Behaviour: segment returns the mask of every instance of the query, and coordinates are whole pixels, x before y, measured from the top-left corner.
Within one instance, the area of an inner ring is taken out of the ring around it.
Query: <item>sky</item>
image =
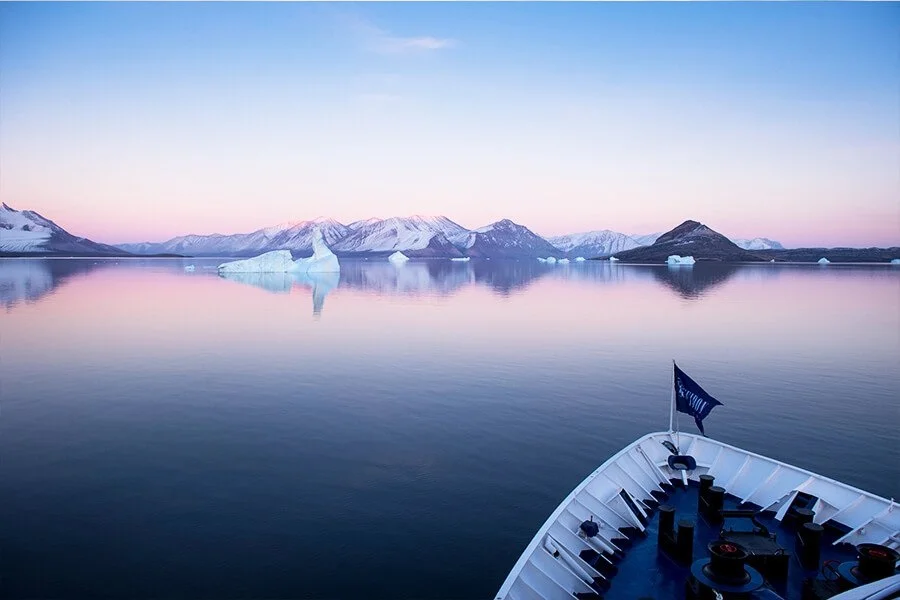
[[[790,246],[900,246],[900,3],[127,3],[0,3],[0,199],[14,208],[36,210],[75,234],[108,243],[161,240],[188,233],[234,233],[326,215],[345,222],[372,217],[443,214],[471,229],[507,217],[545,236],[600,229],[639,234],[668,230],[687,219],[696,219],[731,237],[770,237]]]

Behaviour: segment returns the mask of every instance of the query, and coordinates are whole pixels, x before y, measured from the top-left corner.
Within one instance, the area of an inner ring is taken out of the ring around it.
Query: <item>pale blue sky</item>
[[[734,237],[770,236],[790,245],[900,245],[900,3],[636,3],[614,3],[360,3],[140,3],[0,4],[0,199],[13,206],[37,210],[78,234],[109,242],[165,239],[177,234],[246,231],[280,222],[329,215],[345,222],[372,216],[444,214],[472,228],[506,216],[545,235],[604,228],[636,233],[664,230],[692,217]]]

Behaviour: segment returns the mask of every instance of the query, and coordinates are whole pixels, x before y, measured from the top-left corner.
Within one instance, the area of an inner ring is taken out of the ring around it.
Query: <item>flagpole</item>
[[[674,379],[674,370],[675,362],[673,358],[673,375],[671,395],[670,404],[670,414],[669,431],[670,433],[674,431],[674,421],[675,411],[676,397]]]

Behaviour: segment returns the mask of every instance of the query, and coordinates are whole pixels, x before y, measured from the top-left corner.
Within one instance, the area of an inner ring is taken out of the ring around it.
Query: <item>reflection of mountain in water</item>
[[[458,263],[447,260],[415,261],[395,265],[384,260],[377,261],[344,261],[341,265],[341,277],[343,286],[371,291],[379,294],[394,295],[437,295],[444,296],[453,294],[460,288],[473,281],[472,273],[467,263]]]
[[[504,297],[513,294],[543,277],[601,285],[640,280],[655,280],[685,299],[698,299],[730,279],[741,269],[742,277],[777,277],[781,270],[769,265],[757,266],[699,263],[691,267],[639,266],[613,264],[603,261],[550,265],[528,260],[473,260],[469,262],[454,262],[447,260],[414,260],[397,266],[384,260],[343,260],[340,273],[310,275],[284,274],[237,273],[221,276],[226,279],[275,293],[290,293],[295,286],[311,288],[314,315],[321,314],[327,294],[338,286],[369,291],[385,295],[418,295],[449,296],[469,285],[483,285]],[[8,309],[22,303],[34,302],[52,292],[67,280],[100,268],[162,269],[166,271],[183,272],[184,261],[135,261],[36,259],[2,259],[0,263],[0,303]],[[197,275],[213,266],[197,263]],[[822,276],[819,268],[815,274]]]
[[[606,261],[589,261],[582,264],[575,263],[564,267],[558,265],[546,267],[555,277],[571,281],[582,281],[592,283],[623,283],[627,281],[646,280],[652,277],[642,268],[633,268]]]
[[[475,281],[484,284],[502,296],[507,296],[516,291],[524,289],[533,281],[552,272],[553,266],[540,263],[536,260],[526,261],[481,261],[474,263],[473,268]]]
[[[341,270],[343,286],[371,291],[379,294],[424,295],[450,296],[463,287],[472,284],[482,284],[505,296],[516,290],[524,288],[532,281],[547,274],[551,270],[536,261],[517,261],[507,260],[459,262],[444,260],[414,261],[396,265],[383,261],[344,261]]]
[[[270,292],[279,293],[289,293],[294,286],[302,286],[310,288],[312,292],[313,306],[313,315],[321,315],[326,295],[339,284],[341,277],[340,273],[249,273],[221,273],[220,277],[227,280],[260,288]]]
[[[723,284],[731,278],[741,267],[739,265],[698,263],[692,266],[678,265],[663,267],[651,267],[650,269],[657,281],[663,284],[678,293],[683,299],[697,299],[702,297],[710,290]]]
[[[85,274],[98,268],[108,267],[115,263],[108,261],[97,261],[54,259],[1,259],[0,264],[0,301],[7,310],[21,303],[32,303],[51,293],[68,279],[81,274]]]

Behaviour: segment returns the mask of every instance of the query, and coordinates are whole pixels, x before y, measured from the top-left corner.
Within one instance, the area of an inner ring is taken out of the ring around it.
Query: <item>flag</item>
[[[696,424],[701,433],[705,435],[702,421],[715,406],[723,404],[710,395],[674,364],[674,382],[676,402],[676,410],[693,416]]]

